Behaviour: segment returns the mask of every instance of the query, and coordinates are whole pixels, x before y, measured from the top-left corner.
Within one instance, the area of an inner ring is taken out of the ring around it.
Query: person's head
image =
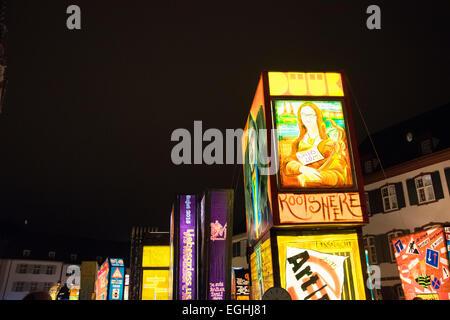
[[[34,292],[30,293],[23,298],[23,300],[52,300],[50,294],[44,291],[40,292]]]
[[[326,133],[326,129],[323,120],[321,111],[314,103],[310,102],[305,102],[299,107],[298,112],[298,125],[300,132],[300,138],[303,138],[306,133],[313,130],[317,128],[319,135],[322,139],[327,139],[328,137]]]

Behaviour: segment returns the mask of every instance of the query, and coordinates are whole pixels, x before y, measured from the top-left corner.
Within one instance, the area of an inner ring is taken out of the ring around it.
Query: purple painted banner
[[[180,244],[179,289],[179,300],[192,300],[196,299],[195,285],[196,281],[196,221],[196,203],[195,195],[180,195]]]
[[[221,191],[211,191],[210,198],[210,225],[211,229],[210,240],[210,250],[209,291],[209,300],[225,300],[226,265],[226,248],[227,230],[228,200],[229,193]]]

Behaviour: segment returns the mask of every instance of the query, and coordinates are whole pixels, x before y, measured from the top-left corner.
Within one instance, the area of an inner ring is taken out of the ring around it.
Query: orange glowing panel
[[[268,72],[269,82],[270,96],[344,96],[341,74],[339,73],[313,73],[291,72]]]
[[[358,223],[363,222],[363,217],[359,193],[333,193],[311,194],[278,194],[278,201],[280,216],[280,223]]]

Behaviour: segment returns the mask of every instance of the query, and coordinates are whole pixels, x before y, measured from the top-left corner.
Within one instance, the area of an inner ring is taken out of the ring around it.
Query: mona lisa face
[[[309,106],[306,106],[301,109],[301,119],[303,123],[306,127],[307,129],[311,129],[315,127],[317,127],[317,116],[314,109],[313,108]]]

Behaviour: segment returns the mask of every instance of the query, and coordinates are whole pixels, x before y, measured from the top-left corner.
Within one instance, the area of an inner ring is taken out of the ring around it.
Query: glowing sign
[[[194,195],[182,195],[180,198],[180,244],[179,287],[180,291],[179,292],[180,300],[192,300],[196,298],[196,290],[195,286],[196,280],[196,262],[196,199]]]
[[[125,273],[123,259],[111,258],[110,261],[110,265],[111,269],[109,283],[109,295],[108,300],[123,300],[124,276]]]
[[[342,81],[340,73],[313,73],[291,72],[268,72],[269,81],[270,95],[273,96],[344,96]]]
[[[338,101],[281,101],[274,101],[275,107],[275,118],[278,135],[278,146],[280,169],[279,173],[280,179],[281,188],[300,189],[349,188],[353,186],[352,167],[349,150],[345,123],[342,102]]]
[[[238,270],[234,270],[234,287],[233,285],[235,292],[236,300],[249,300],[249,275],[248,270],[240,269]]]
[[[440,227],[392,239],[392,247],[396,248],[395,253],[398,269],[406,300],[411,300],[417,297],[424,299],[449,300],[450,294],[450,284],[449,261],[446,245],[444,228]],[[402,246],[396,245],[402,242]]]
[[[107,300],[108,287],[108,283],[109,263],[107,258],[106,260],[101,266],[97,274],[96,287],[96,300]]]
[[[169,267],[170,263],[170,246],[143,246],[143,254],[142,267]]]
[[[297,236],[277,236],[281,286],[291,294],[291,299],[302,299],[311,300],[322,299],[365,300],[365,291],[358,242],[357,233],[339,234],[314,234],[310,233]]]
[[[278,194],[280,219],[280,223],[356,223],[363,222],[363,214],[361,208],[359,193],[325,193],[321,194]]]
[[[244,131],[242,138],[242,143],[244,170],[244,187],[245,197],[247,232],[250,245],[254,244],[260,236],[270,228],[272,221],[272,210],[270,194],[270,181],[268,175],[263,175],[262,171],[267,166],[261,158],[261,149],[267,149],[267,139],[264,133],[266,126],[266,117],[264,109],[264,98],[263,81],[260,79]]]
[[[169,270],[143,270],[142,289],[142,300],[169,300]]]
[[[209,243],[209,281],[208,300],[225,300],[225,286],[227,279],[226,259],[227,253],[227,234],[229,237],[227,222],[228,214],[232,214],[229,210],[232,195],[229,191],[214,190],[210,192],[209,202],[210,200],[210,209],[209,222],[210,226]]]
[[[72,288],[70,290],[69,300],[79,300],[79,295],[80,287],[74,286],[72,286]]]
[[[252,300],[261,300],[265,292],[269,289],[274,286],[272,256],[270,242],[270,238],[263,243],[255,247],[255,251],[251,254],[250,263],[252,282],[251,291],[252,289]]]
[[[344,261],[348,258],[330,254],[326,254],[311,250],[306,249],[294,248],[287,246],[287,252],[286,275],[286,287],[293,300],[341,300],[342,289],[344,282]]]

